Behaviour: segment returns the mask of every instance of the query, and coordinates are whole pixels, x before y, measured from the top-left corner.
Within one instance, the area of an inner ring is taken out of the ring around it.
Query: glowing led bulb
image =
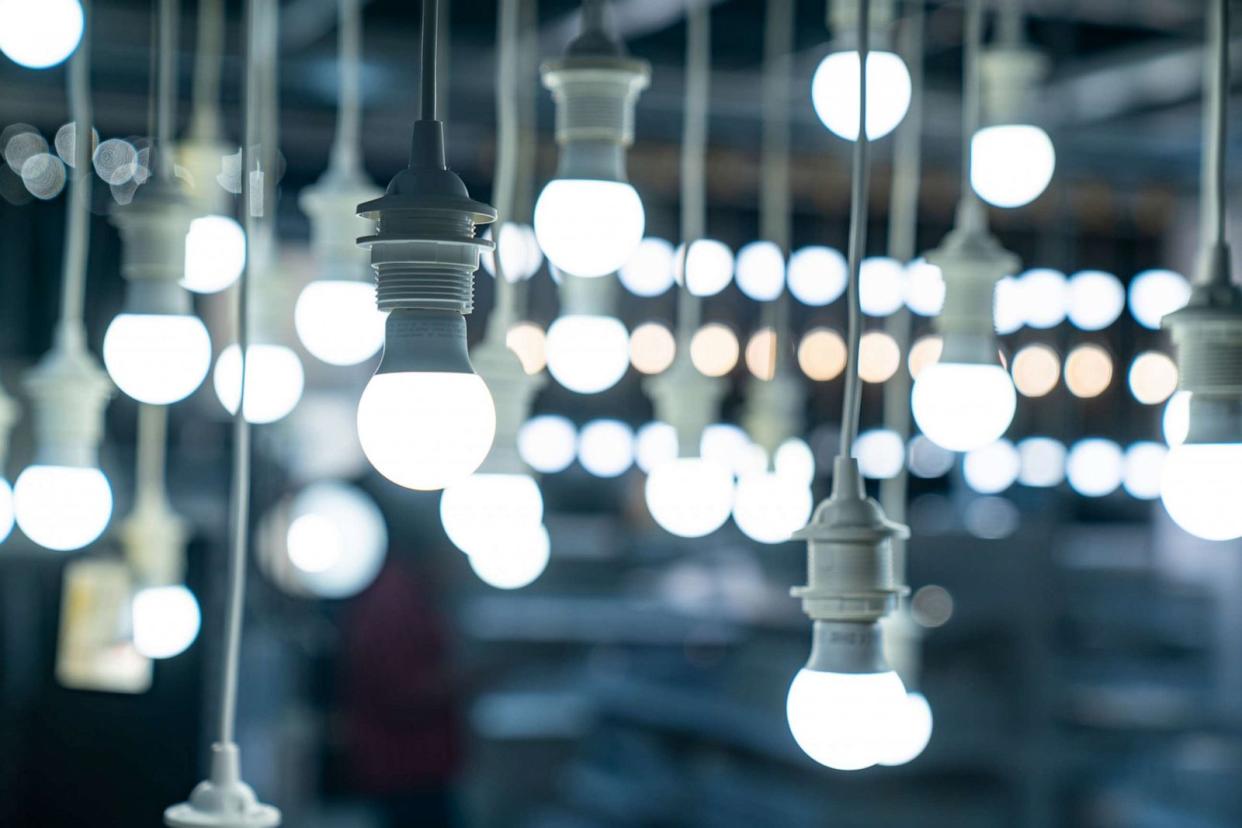
[[[185,651],[196,640],[201,624],[201,614],[197,600],[191,591],[180,585],[171,585],[145,588],[136,593],[132,601],[132,626],[134,647],[137,651],[148,658],[161,659],[171,658]]]
[[[911,692],[906,695],[905,702],[891,721],[877,764],[888,766],[899,766],[914,760],[923,752],[930,740],[933,729],[933,718],[931,708],[922,693]]]
[[[614,272],[627,262],[642,240],[645,223],[645,214],[641,200],[631,184],[619,181],[557,178],[545,185],[536,203],[534,217],[535,233],[542,251],[557,269],[581,277],[600,277]]]
[[[803,668],[795,677],[788,692],[786,712],[790,730],[800,748],[818,763],[837,770],[850,771],[864,769],[887,757],[890,728],[908,704],[905,688],[895,672],[867,673],[845,673],[825,672]]]
[[[550,559],[550,539],[546,529],[542,524],[513,531],[486,549],[482,549],[467,557],[471,568],[484,583],[495,588],[509,590],[522,588],[534,582],[545,571]]]
[[[600,393],[614,386],[625,374],[629,365],[629,336],[623,323],[614,317],[576,314],[557,318],[548,329],[546,342],[547,368],[558,383],[572,391],[584,394]]]
[[[13,495],[13,490],[7,479],[0,477],[0,542],[4,541],[11,533],[15,521]]]
[[[922,370],[914,383],[912,394],[912,410],[918,426],[927,437],[946,449],[962,452],[977,448],[995,441],[1005,433],[1013,419],[1016,408],[1016,393],[1008,373],[998,365],[939,362]]]
[[[818,117],[829,130],[843,139],[853,141],[858,137],[859,113],[859,87],[860,61],[857,51],[841,51],[828,54],[818,66],[812,79],[812,101]],[[888,51],[872,51],[868,54],[866,135],[871,141],[881,138],[896,128],[906,114],[911,98],[911,81],[908,69],[900,57]]]
[[[319,597],[342,598],[354,595],[369,585],[380,571],[387,553],[388,531],[382,512],[370,497],[356,487],[333,481],[311,484],[296,495],[290,507],[290,518],[285,537],[285,550],[298,584]]]
[[[1055,168],[1055,151],[1047,133],[1036,125],[1008,124],[982,128],[972,137],[971,180],[973,188],[984,200],[998,207],[1012,208],[1028,204],[1044,192],[1051,179]]]
[[[440,513],[442,525],[450,540],[459,550],[468,555],[478,554],[493,548],[511,533],[541,525],[543,514],[543,500],[538,484],[527,474],[505,474],[477,473],[445,488],[440,501]]]
[[[342,366],[354,365],[369,359],[378,353],[384,342],[385,314],[376,308],[374,285],[358,281],[321,279],[309,282],[303,289],[295,305],[294,322],[299,339],[311,354],[326,363]]]
[[[76,49],[82,37],[84,26],[84,14],[79,0],[0,0],[0,51],[13,61],[26,68],[41,69],[57,65],[67,59]]]
[[[193,292],[206,294],[218,292],[230,286],[238,279],[245,264],[246,252],[244,231],[234,218],[218,215],[208,215],[195,219],[191,224],[186,240],[185,276],[182,282],[183,287]]]
[[[648,476],[645,486],[645,501],[655,522],[671,534],[689,538],[703,537],[720,528],[728,518],[733,504],[734,490],[733,477],[728,467],[722,463],[695,457],[682,457],[656,466]]]
[[[1161,499],[1166,510],[1176,523],[1192,535],[1209,540],[1222,541],[1242,537],[1242,509],[1237,508],[1242,501],[1242,443],[1183,443],[1173,447],[1165,460],[1161,483]]]
[[[737,484],[733,510],[733,518],[739,529],[751,539],[761,543],[773,544],[788,541],[794,532],[806,525],[814,506],[809,486],[790,475],[783,475],[776,472],[761,472],[742,476]]]
[[[206,328],[198,317],[187,314],[146,314],[122,313],[113,319],[105,334],[103,345],[103,359],[109,374],[122,391],[138,401],[150,404],[168,404],[181,400],[196,390],[205,378],[211,363],[211,342]]]
[[[98,468],[43,465],[31,465],[18,476],[14,489],[14,511],[18,526],[36,544],[52,550],[67,551],[85,547],[99,537],[106,527],[112,514],[113,498],[108,480]]]
[[[246,376],[245,417],[251,423],[270,423],[281,419],[290,413],[302,397],[304,378],[301,362],[292,350],[284,346],[269,344],[250,345],[248,363],[245,367]],[[242,366],[239,345],[233,344],[224,349],[218,358],[213,376],[213,384],[219,401],[231,415],[236,412],[240,395]]]

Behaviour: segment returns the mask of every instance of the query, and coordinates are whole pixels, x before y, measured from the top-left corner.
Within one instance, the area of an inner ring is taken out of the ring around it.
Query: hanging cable
[[[494,324],[495,334],[503,339],[516,316],[516,294],[514,286],[505,272],[502,252],[500,246],[506,223],[512,220],[514,209],[519,120],[517,89],[519,54],[520,11],[516,0],[498,0],[496,99],[497,114],[496,163],[492,202],[498,215],[493,231],[495,248],[493,254],[495,294]]]
[[[136,503],[166,501],[166,484],[165,479],[167,424],[168,416],[167,407],[162,405],[140,404],[138,416],[135,498]]]
[[[974,191],[972,181],[973,137],[979,129],[981,118],[981,73],[979,67],[979,57],[982,46],[983,26],[983,12],[981,0],[967,0],[963,54],[963,117],[961,141],[961,150],[963,162],[961,173],[961,196],[963,204],[973,205],[972,209],[982,210],[980,200]]]
[[[91,123],[93,117],[90,94],[90,55],[91,9],[89,0],[82,0],[85,36],[69,61],[68,86],[70,109],[75,128],[74,163],[66,199],[67,223],[68,227],[62,270],[61,316],[57,336],[75,340],[75,347],[84,347],[83,312],[85,301],[85,286],[90,229],[91,169],[93,134]]]
[[[858,353],[861,339],[862,315],[860,301],[860,277],[861,261],[865,251],[869,180],[869,142],[866,129],[867,99],[866,89],[870,31],[870,0],[860,0],[857,32],[859,63],[859,128],[853,151],[848,254],[849,275],[848,294],[848,334],[844,405],[839,456],[846,459],[851,456],[859,425],[861,402],[861,379],[858,369]]]
[[[439,0],[423,0],[422,13],[421,42],[420,119],[426,121],[437,121],[437,45]]]
[[[1210,55],[1207,96],[1208,104],[1205,114],[1208,138],[1202,185],[1207,196],[1205,200],[1204,235],[1207,244],[1219,248],[1226,246],[1226,196],[1227,102],[1230,80],[1230,66],[1228,50],[1229,24],[1229,0],[1212,0],[1209,10],[1208,35]],[[1228,273],[1224,268],[1215,268],[1212,272],[1217,276]]]
[[[701,298],[690,292],[688,266],[691,246],[704,236],[706,220],[705,166],[710,88],[710,4],[687,0],[687,23],[686,72],[681,163],[681,226],[682,240],[681,263],[682,282],[678,297],[678,340],[686,348],[701,320]]]
[[[998,18],[998,32],[997,39],[1000,44],[1006,47],[1019,47],[1023,40],[1023,27],[1022,4],[1021,0],[1001,0]],[[923,10],[920,8],[918,13],[922,16]]]
[[[339,89],[337,122],[331,163],[335,168],[345,171],[356,171],[361,163],[359,148],[361,128],[360,82],[361,68],[361,11],[360,0],[339,0],[338,41],[338,75]]]
[[[760,234],[779,248],[783,263],[788,260],[791,243],[790,163],[789,88],[792,65],[794,6],[793,0],[768,0],[766,18],[762,89],[764,111],[760,171]],[[777,297],[765,305],[762,313],[764,326],[772,331],[772,349],[769,355],[769,369],[774,377],[781,356],[791,351],[784,345],[788,332],[788,292],[783,289]]]
[[[160,0],[159,11],[159,64],[156,155],[158,176],[168,181],[173,175],[172,143],[176,109],[176,58],[179,11],[179,0]]]
[[[193,109],[189,131],[194,138],[205,141],[217,139],[221,130],[219,104],[224,33],[224,15],[223,0],[198,0],[198,11],[196,29],[197,37],[192,94]]]

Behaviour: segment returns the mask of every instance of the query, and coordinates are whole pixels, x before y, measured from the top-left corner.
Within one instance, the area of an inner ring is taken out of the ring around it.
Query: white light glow
[[[1184,307],[1190,297],[1191,289],[1189,281],[1182,275],[1170,270],[1154,269],[1141,272],[1132,279],[1128,292],[1128,304],[1131,314],[1140,325],[1151,330],[1159,330],[1163,316]]]
[[[1123,487],[1128,494],[1137,499],[1151,500],[1160,496],[1162,473],[1168,450],[1164,444],[1151,441],[1141,441],[1131,445],[1126,449],[1124,457]]]
[[[1006,276],[997,282],[994,292],[993,311],[994,326],[998,334],[1005,335],[1013,333],[1021,328],[1024,321],[1023,292],[1017,279],[1011,276]]]
[[[218,292],[230,286],[238,279],[244,266],[246,256],[244,231],[238,222],[230,217],[215,215],[198,217],[192,222],[186,238],[186,253],[184,277],[181,283],[184,287],[196,293],[208,294]]]
[[[1068,316],[1071,323],[1080,329],[1090,331],[1102,330],[1113,324],[1120,316],[1126,305],[1126,291],[1118,278],[1113,274],[1097,270],[1084,270],[1073,275],[1068,282]]]
[[[539,269],[544,259],[532,227],[524,224],[509,222],[505,222],[500,225],[499,240],[496,244],[506,280],[510,283],[529,280]],[[481,264],[489,275],[495,276],[495,262],[496,250],[484,250],[480,257]],[[494,239],[493,224],[484,233],[485,238]]]
[[[972,138],[971,169],[972,187],[984,200],[997,207],[1012,208],[1028,204],[1045,191],[1053,175],[1056,161],[1054,146],[1045,131],[1038,127],[1030,125],[1007,124],[982,128]]]
[[[612,419],[601,419],[588,422],[579,433],[577,451],[579,462],[592,475],[602,478],[616,477],[627,471],[634,463],[634,434],[630,427],[621,421]]]
[[[369,586],[381,569],[387,553],[388,531],[382,512],[369,496],[355,487],[340,482],[321,482],[310,485],[297,494],[291,505],[289,525],[286,534],[286,551],[298,583],[316,596],[337,599],[351,597]]]
[[[773,469],[777,474],[810,488],[815,476],[815,461],[814,454],[808,443],[800,438],[794,437],[786,440],[779,445],[773,456],[772,463]]]
[[[301,361],[291,349],[279,345],[258,344],[249,346],[246,372],[245,417],[249,422],[262,424],[274,422],[286,416],[294,409],[301,398],[304,387],[304,377]],[[239,346],[234,344],[225,348],[218,357],[213,376],[213,384],[218,400],[231,415],[236,412],[240,395],[242,366]]]
[[[875,765],[887,753],[890,728],[907,704],[905,688],[895,672],[852,674],[821,672],[803,668],[794,678],[787,697],[787,718],[791,733],[801,749],[818,763],[837,770],[850,771],[863,769]]]
[[[1172,396],[1176,390],[1179,380],[1179,370],[1175,361],[1166,354],[1156,351],[1148,351],[1138,355],[1131,364],[1128,376],[1128,384],[1134,398],[1142,404],[1152,405],[1164,402]]]
[[[1124,463],[1121,448],[1113,441],[1100,438],[1088,438],[1077,442],[1069,450],[1066,465],[1066,476],[1070,485],[1077,493],[1089,497],[1101,497],[1112,493],[1122,484]]]
[[[294,311],[295,328],[300,341],[314,357],[326,363],[340,366],[355,365],[376,355],[384,344],[386,314],[377,309],[374,284],[347,280],[314,280],[306,285],[297,299]]]
[[[1051,329],[1065,320],[1068,311],[1069,299],[1069,287],[1065,276],[1061,272],[1048,268],[1036,268],[1027,271],[1018,278],[1018,294],[1017,299],[1020,305],[1023,321],[1027,326],[1038,329]]]
[[[197,389],[207,374],[211,361],[211,342],[206,327],[197,316],[178,314],[140,314],[122,313],[113,319],[105,334],[103,345],[103,359],[109,374],[123,392],[140,402],[163,405],[179,401]]]
[[[847,285],[848,265],[843,255],[835,249],[822,246],[809,246],[798,249],[791,255],[788,266],[788,286],[792,295],[804,304],[816,307],[830,304],[843,294]]]
[[[770,241],[761,240],[748,243],[738,250],[736,261],[736,278],[739,289],[748,297],[757,301],[771,301],[779,296],[785,284],[785,261],[780,249],[776,244]]]
[[[1021,466],[1019,451],[1007,440],[1001,439],[979,448],[967,452],[963,460],[963,475],[969,487],[976,492],[982,494],[994,494],[1002,492],[1010,487],[1018,477]]]
[[[631,257],[619,270],[619,279],[623,286],[637,297],[653,297],[664,293],[675,283],[674,268],[674,246],[662,238],[648,237],[643,239]]]
[[[738,481],[733,506],[733,520],[745,535],[759,543],[772,544],[788,541],[793,533],[807,524],[814,505],[809,487],[776,472],[761,472],[743,475]]]
[[[941,269],[919,257],[908,264],[905,271],[904,299],[908,308],[916,314],[929,317],[938,315],[943,307],[945,296],[945,286]]]
[[[913,436],[908,447],[908,464],[910,472],[915,476],[926,479],[932,479],[944,476],[951,470],[955,461],[954,453],[938,445],[922,434]]]
[[[508,474],[476,473],[459,482],[446,487],[440,498],[440,515],[442,525],[451,542],[466,555],[486,553],[511,532],[527,530],[542,525],[544,506],[541,490],[535,480],[528,474]]]
[[[1012,421],[1016,408],[1016,393],[1008,373],[1001,366],[939,362],[921,371],[913,386],[912,408],[915,421],[926,436],[944,448],[955,451],[968,451],[995,441],[1003,435]]]
[[[734,492],[733,475],[725,464],[694,457],[682,457],[655,467],[647,478],[645,486],[645,501],[655,522],[671,534],[689,538],[703,537],[719,529],[729,517],[732,508]]]
[[[1214,541],[1232,540],[1242,536],[1242,459],[1242,443],[1190,444],[1184,443],[1170,450],[1164,464],[1160,492],[1162,503],[1171,518],[1185,531],[1197,537]]]
[[[897,260],[887,257],[870,257],[863,260],[860,267],[860,305],[865,314],[876,317],[887,317],[902,307],[905,293],[905,267]]]
[[[10,534],[15,523],[13,491],[11,486],[7,479],[0,477],[0,542],[6,540]]]
[[[42,547],[58,551],[71,551],[87,546],[100,536],[109,522],[113,507],[113,499],[109,481],[98,468],[37,465],[32,465],[23,470],[16,480],[13,496],[16,522],[26,536]]]
[[[546,527],[539,525],[532,528],[525,528],[512,532],[490,550],[483,550],[467,557],[471,568],[482,581],[493,588],[509,590],[525,587],[537,580],[545,571],[550,559],[550,540]]]
[[[571,421],[559,415],[541,415],[528,420],[519,430],[517,442],[519,453],[525,463],[538,472],[548,474],[561,472],[573,462],[576,452],[576,429]]]
[[[703,459],[720,464],[729,469],[730,473],[735,475],[748,465],[752,443],[746,431],[738,426],[730,423],[716,423],[707,426],[703,431],[700,440],[699,454]]]
[[[688,276],[687,286],[690,293],[701,298],[715,295],[724,289],[732,279],[734,267],[733,253],[727,245],[715,239],[700,239],[691,244],[688,255],[683,254],[684,245],[678,246],[674,256],[674,273],[678,283],[683,282],[683,267]]]
[[[864,477],[871,479],[889,479],[897,475],[902,470],[905,458],[905,451],[902,439],[895,431],[884,429],[875,429],[861,433],[855,442],[853,454],[858,462],[859,470]]]
[[[929,744],[933,729],[933,718],[930,706],[922,693],[911,692],[907,694],[905,703],[890,722],[878,764],[886,766],[898,766],[906,764],[917,758]]]
[[[635,436],[634,447],[635,462],[644,473],[649,473],[659,465],[676,459],[678,452],[678,440],[675,428],[670,424],[653,420],[639,428]]]
[[[143,588],[134,595],[132,602],[132,630],[135,649],[144,656],[154,659],[167,659],[183,653],[196,639],[201,627],[201,614],[198,602],[191,591],[180,585]]]
[[[1046,437],[1029,437],[1020,441],[1017,446],[1020,459],[1020,469],[1017,481],[1026,486],[1044,488],[1058,486],[1065,478],[1067,450],[1064,444],[1052,438]]]
[[[0,0],[0,51],[16,63],[29,69],[44,69],[62,63],[75,51],[82,37],[84,26],[84,14],[79,0]]]
[[[1162,417],[1162,433],[1166,444],[1172,447],[1178,446],[1184,443],[1189,433],[1190,403],[1191,393],[1183,390],[1175,393],[1171,396],[1166,404]]]
[[[671,330],[658,322],[647,322],[636,327],[630,335],[630,360],[636,370],[643,374],[652,375],[661,373],[669,368],[676,356],[677,342]]]
[[[546,343],[547,365],[550,374],[565,388],[581,394],[599,393],[613,387],[625,374],[629,366],[629,336],[623,323],[612,316],[570,315],[557,318],[548,329]]]
[[[357,412],[358,436],[364,452],[373,466],[388,479],[406,488],[420,490],[437,490],[462,480],[477,470],[491,449],[496,427],[495,410],[491,395],[482,379],[475,374],[440,372],[398,372],[374,374],[362,393]]]
[[[641,200],[632,186],[625,182],[585,179],[554,179],[545,186],[536,203],[534,217],[534,230],[540,246],[550,262],[563,272],[581,277],[600,277],[615,272],[627,262],[643,238],[645,215]]]
[[[819,63],[812,80],[812,101],[816,112],[822,123],[832,132],[845,140],[854,141],[858,136],[860,100],[860,60],[857,50],[830,53]],[[875,140],[888,134],[901,122],[910,104],[911,92],[911,79],[904,61],[895,54],[885,51],[870,51],[867,60],[867,97],[866,130],[868,139]]]

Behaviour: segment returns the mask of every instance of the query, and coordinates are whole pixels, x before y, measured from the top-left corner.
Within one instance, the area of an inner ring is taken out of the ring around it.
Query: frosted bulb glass
[[[57,65],[67,59],[76,49],[82,37],[84,25],[83,11],[79,0],[0,0],[0,51],[16,63],[27,68],[42,69]]]
[[[355,365],[374,356],[384,344],[386,314],[376,308],[374,284],[347,280],[314,280],[304,287],[295,305],[294,320],[299,340],[313,356],[329,364],[341,366]]]
[[[359,402],[357,417],[358,435],[364,452],[373,466],[388,479],[406,488],[429,491],[442,489],[471,475],[483,462],[490,450],[494,438],[496,422],[494,403],[485,383],[477,374],[442,372],[400,372],[375,374],[368,383]]]
[[[800,748],[815,761],[830,768],[847,771],[860,770],[876,764],[885,752],[889,729],[906,704],[906,690],[895,672],[852,674],[822,672],[803,668],[794,678],[787,697],[787,718],[790,730]]]
[[[543,499],[537,482],[530,475],[476,473],[459,482],[446,487],[440,498],[440,513],[442,525],[451,542],[465,554],[470,555],[486,551],[515,531],[522,531],[541,524],[543,516]]]
[[[734,492],[733,477],[728,467],[724,464],[693,457],[682,457],[656,467],[647,478],[645,486],[645,501],[655,522],[671,534],[689,538],[703,537],[720,528],[728,518],[732,509]]]
[[[933,729],[933,718],[931,708],[922,693],[909,692],[901,708],[892,719],[877,764],[888,766],[897,766],[906,764],[919,756],[929,743]]]
[[[546,570],[550,557],[550,541],[546,528],[540,524],[507,534],[485,549],[481,549],[468,557],[471,568],[484,583],[495,588],[510,590],[524,587],[532,583]]]
[[[301,398],[304,386],[304,377],[301,362],[292,350],[281,345],[259,344],[248,348],[249,359],[246,368],[245,418],[252,423],[272,423],[290,414]],[[233,344],[224,349],[218,358],[213,376],[213,383],[218,400],[230,414],[236,413],[241,387],[241,370],[240,346]]]
[[[317,596],[328,598],[344,598],[354,595],[369,585],[379,572],[387,553],[388,533],[382,512],[369,496],[357,488],[338,482],[319,482],[304,489],[294,498],[290,511],[291,518],[286,534],[286,551],[299,584]]]
[[[9,537],[15,522],[13,495],[13,490],[7,479],[0,478],[0,543]]]
[[[85,547],[100,536],[109,522],[113,507],[112,493],[108,480],[98,468],[34,465],[25,469],[18,477],[14,489],[14,511],[18,526],[36,544],[56,551],[69,551]]]
[[[643,239],[631,257],[619,270],[619,280],[633,294],[644,297],[652,297],[662,294],[675,283],[674,270],[674,246],[669,242],[661,238],[649,237]]]
[[[739,250],[736,257],[735,276],[739,288],[746,296],[757,301],[770,301],[776,299],[784,288],[785,278],[785,260],[780,248],[773,242],[762,240],[748,243]]]
[[[245,263],[245,235],[241,225],[231,217],[210,215],[195,219],[191,224],[186,239],[185,275],[181,283],[183,287],[196,293],[216,293],[230,286],[238,279]]]
[[[185,651],[196,639],[201,627],[201,614],[199,605],[193,593],[184,586],[172,585],[142,589],[132,599],[132,626],[134,646],[140,654],[153,659],[164,659],[173,657]]]
[[[773,544],[788,541],[793,533],[807,524],[813,508],[813,500],[809,487],[795,479],[772,472],[744,475],[737,483],[733,513],[733,518],[739,529],[751,539],[761,543]]]
[[[1008,208],[1019,207],[1029,203],[1043,193],[1051,180],[1055,167],[1055,151],[1049,136],[1038,126],[1009,124],[982,128],[972,138],[971,171],[972,187],[984,200],[998,207]]]
[[[641,242],[645,225],[644,207],[636,191],[627,182],[585,179],[554,179],[545,186],[536,203],[534,217],[534,228],[540,247],[554,266],[563,272],[581,277],[599,277],[615,272],[625,264]]]
[[[1223,541],[1242,537],[1242,478],[1242,443],[1184,444],[1171,448],[1165,460],[1161,483],[1161,499],[1166,510],[1176,523],[1188,533],[1207,540]]]
[[[103,359],[109,375],[125,394],[143,403],[162,405],[176,402],[188,396],[198,388],[210,368],[212,352],[210,338],[206,327],[198,317],[185,314],[138,314],[122,313],[113,319],[105,334],[103,345]]]
[[[922,432],[935,443],[949,450],[963,452],[989,444],[1002,436],[1012,422],[1016,408],[1016,393],[1008,373],[998,365],[947,363],[941,362],[925,368],[914,382],[912,394],[912,409],[915,420]]]
[[[567,389],[583,394],[599,393],[613,387],[625,374],[629,366],[629,338],[624,324],[612,316],[570,315],[557,318],[548,329],[546,340],[547,368],[555,380]]]
[[[844,51],[828,54],[817,67],[812,80],[812,101],[817,115],[828,129],[843,139],[853,141],[858,137],[859,113],[859,77],[860,63],[857,51]],[[911,98],[911,79],[905,63],[894,53],[882,51],[871,51],[868,56],[866,134],[871,141],[881,138],[896,128],[906,114]]]

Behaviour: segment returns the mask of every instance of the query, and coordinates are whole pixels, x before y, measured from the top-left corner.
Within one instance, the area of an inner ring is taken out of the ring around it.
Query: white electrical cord
[[[361,63],[361,0],[339,0],[338,43],[338,79],[339,83],[337,120],[331,164],[335,169],[352,172],[357,170],[361,163],[360,141],[361,127],[360,85]]]
[[[489,327],[503,340],[516,315],[516,289],[505,274],[500,245],[505,223],[511,221],[514,213],[517,164],[519,112],[517,94],[517,80],[519,73],[519,51],[520,11],[516,0],[498,0],[496,92],[497,120],[497,155],[492,200],[498,216],[493,228],[494,253],[493,259],[495,294],[494,321]]]
[[[790,213],[791,209],[789,150],[790,146],[789,91],[792,63],[794,0],[768,0],[762,78],[763,102],[763,123],[760,170],[761,182],[759,212],[760,236],[778,246],[783,261],[787,261],[791,246]],[[763,310],[764,326],[772,331],[773,352],[770,357],[770,367],[774,373],[778,362],[791,350],[785,345],[788,334],[788,292],[783,289],[779,296],[766,304]]]
[[[963,203],[981,211],[983,206],[973,188],[972,179],[973,137],[979,129],[981,118],[981,73],[979,65],[979,55],[982,47],[983,25],[982,0],[967,0],[963,52],[963,107],[961,145],[963,163],[961,171],[961,196]]]
[[[859,128],[852,159],[851,202],[848,254],[849,275],[848,292],[848,328],[847,363],[839,456],[844,459],[850,458],[858,431],[861,405],[861,379],[858,368],[858,353],[861,339],[862,315],[860,301],[860,271],[862,258],[865,254],[869,180],[869,142],[866,130],[867,98],[866,90],[870,32],[870,0],[860,0],[857,27],[857,46],[859,59]]]
[[[172,148],[173,126],[175,122],[176,90],[176,60],[179,0],[159,0],[159,48],[158,99],[156,144],[157,172],[161,179],[168,180],[172,178],[174,171]]]
[[[439,0],[423,0],[421,26],[420,115],[420,119],[426,121],[437,121],[437,63],[439,12]]]
[[[86,347],[83,317],[89,234],[92,164],[92,108],[90,94],[90,66],[91,4],[89,0],[83,0],[84,33],[79,46],[70,59],[68,75],[68,96],[75,129],[74,157],[75,161],[67,193],[67,235],[62,271],[61,315],[56,336],[64,345],[78,349]]]
[[[162,405],[140,404],[138,415],[135,496],[136,503],[167,500],[165,476],[167,427],[168,416],[167,407]]]
[[[681,170],[681,230],[682,240],[681,265],[682,281],[678,297],[678,334],[679,348],[687,348],[701,320],[702,300],[690,292],[687,267],[691,245],[704,236],[706,221],[705,166],[710,88],[710,3],[688,1],[687,16],[686,79],[685,83],[682,149],[680,164]]]
[[[198,12],[196,29],[197,37],[192,93],[193,109],[189,133],[196,139],[202,141],[218,140],[220,133],[220,114],[219,105],[223,44],[224,13],[223,0],[198,0]]]

